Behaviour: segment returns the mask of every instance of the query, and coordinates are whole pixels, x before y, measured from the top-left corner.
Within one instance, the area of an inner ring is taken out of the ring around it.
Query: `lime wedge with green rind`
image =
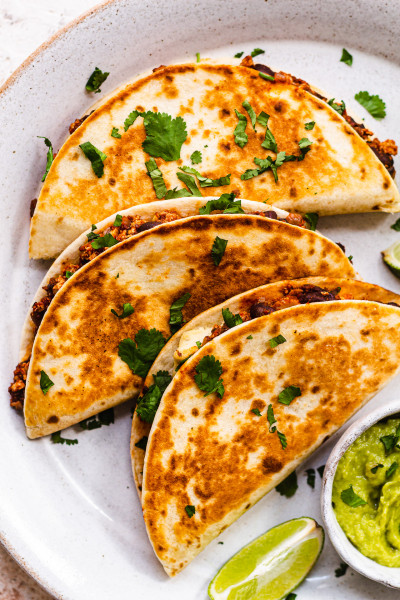
[[[280,600],[286,596],[302,582],[318,559],[324,543],[324,530],[313,519],[305,517],[285,522],[273,528],[243,548],[228,561],[220,570],[211,582],[208,589],[209,597],[213,600]]]
[[[392,272],[400,279],[400,241],[396,242],[383,252],[382,251],[383,260]]]

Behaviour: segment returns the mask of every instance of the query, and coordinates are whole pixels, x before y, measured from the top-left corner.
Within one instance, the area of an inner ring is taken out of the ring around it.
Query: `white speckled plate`
[[[45,161],[45,148],[36,135],[46,135],[58,147],[66,136],[68,124],[93,102],[83,89],[87,78],[96,65],[112,73],[102,89],[106,94],[123,81],[153,66],[191,58],[199,51],[202,56],[225,56],[259,47],[265,49],[263,61],[298,76],[348,102],[349,107],[359,113],[382,140],[388,137],[400,140],[400,4],[398,0],[323,0],[267,0],[190,0],[159,1],[115,0],[93,11],[47,43],[13,75],[0,94],[0,145],[1,177],[0,212],[2,219],[1,251],[1,315],[3,336],[1,347],[0,532],[5,545],[32,575],[57,597],[67,600],[151,599],[176,600],[206,599],[207,583],[224,561],[244,544],[279,522],[305,514],[321,520],[319,507],[320,483],[318,475],[314,491],[306,485],[305,468],[323,465],[332,443],[326,445],[298,472],[299,488],[294,499],[285,499],[273,491],[217,539],[180,575],[169,581],[154,556],[147,539],[131,474],[129,455],[130,406],[117,409],[115,425],[89,432],[74,428],[65,434],[80,439],[77,446],[52,445],[49,439],[27,441],[20,416],[9,409],[7,390],[18,356],[19,337],[26,310],[48,264],[28,261],[29,202],[36,196]],[[381,263],[380,252],[400,237],[390,227],[395,217],[375,214],[321,219],[319,228],[334,240],[344,243],[362,277],[400,292],[400,283]],[[334,578],[340,560],[328,543],[317,566],[298,591],[299,600],[309,600],[323,594],[325,600],[378,600],[384,594],[388,600],[398,598],[398,592],[387,590],[348,570],[344,577]],[[387,117],[381,122],[374,121],[354,100],[354,93],[364,89],[381,95],[387,104]],[[400,383],[398,378],[365,409],[364,413],[394,397]],[[339,61],[343,45],[355,56],[352,68]]]

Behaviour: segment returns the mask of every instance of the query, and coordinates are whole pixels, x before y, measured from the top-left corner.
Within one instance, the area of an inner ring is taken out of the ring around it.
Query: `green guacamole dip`
[[[333,484],[332,503],[338,521],[348,538],[358,549],[364,555],[383,565],[390,567],[400,567],[400,447],[400,418],[396,417],[376,424],[361,435],[346,452],[339,462]],[[361,504],[359,497],[367,504],[351,507],[343,498],[354,504]],[[351,492],[342,493],[351,486],[356,496]]]

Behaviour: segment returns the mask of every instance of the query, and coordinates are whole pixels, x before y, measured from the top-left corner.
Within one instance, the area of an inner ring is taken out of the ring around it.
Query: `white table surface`
[[[83,13],[98,3],[94,0],[0,0],[0,87],[11,74],[36,48],[50,37],[58,30]],[[23,571],[0,545],[0,600],[51,600],[51,596],[43,591],[41,587],[28,575]]]

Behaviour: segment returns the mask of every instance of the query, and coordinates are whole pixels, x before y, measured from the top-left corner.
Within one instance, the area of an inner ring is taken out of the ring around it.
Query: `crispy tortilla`
[[[328,437],[338,429],[400,370],[400,308],[363,300],[342,300],[294,306],[248,322],[231,329],[207,344],[182,365],[164,394],[148,440],[144,469],[142,505],[147,531],[155,552],[167,573],[172,577],[186,566],[209,542],[286,477]],[[215,392],[206,396],[195,384],[196,368],[203,357],[212,355],[221,362],[225,393],[221,399]],[[301,392],[289,405],[278,402],[278,395],[289,386],[297,386]],[[267,414],[269,404],[273,407],[277,430],[270,432]],[[273,349],[267,341],[281,334],[287,340]],[[285,450],[276,431],[286,435],[287,445]],[[195,514],[189,518],[185,507],[195,508]]]
[[[177,177],[178,167],[192,165],[190,157],[194,151],[202,151],[202,162],[194,166],[203,175],[215,179],[231,174],[230,184],[217,189],[219,193],[236,190],[249,200],[265,200],[283,209],[330,214],[375,211],[397,212],[400,206],[400,196],[392,178],[369,146],[343,118],[325,102],[298,86],[288,83],[266,81],[254,70],[246,66],[202,63],[175,65],[156,69],[154,73],[134,80],[107,97],[66,141],[58,152],[41,190],[31,225],[30,256],[34,258],[49,258],[57,256],[65,247],[92,223],[99,221],[108,215],[133,205],[155,201],[157,197],[144,163],[151,157],[142,148],[146,133],[141,116],[124,132],[124,121],[133,110],[162,112],[184,119],[188,135],[180,151],[180,159],[169,161],[155,157],[156,162],[163,175],[168,190],[185,187]],[[276,154],[260,146],[265,137],[265,128],[257,122],[255,132],[248,117],[247,129],[248,143],[242,148],[235,142],[234,131],[239,121],[234,110],[248,116],[242,104],[247,99],[257,115],[263,111],[270,116],[268,125],[276,140],[279,152],[300,156],[298,141],[305,137],[314,142],[303,160],[287,162],[278,168],[279,182],[275,182],[272,171],[244,181],[240,177],[246,170],[255,168],[254,157],[263,159]],[[79,145],[88,141],[108,156],[104,162],[104,174],[98,179]],[[111,136],[112,127],[119,127],[120,139]],[[305,131],[305,123],[315,120],[315,128]],[[210,188],[198,186],[200,195],[207,195]]]
[[[31,360],[27,376],[24,412],[28,437],[34,438],[59,430],[137,395],[143,381],[118,357],[118,345],[121,340],[134,337],[140,329],[156,328],[166,337],[170,335],[170,305],[186,293],[192,294],[182,311],[186,320],[238,293],[272,281],[322,274],[352,278],[356,274],[341,248],[318,233],[260,216],[220,214],[216,215],[187,217],[138,234],[107,250],[75,273],[57,293],[44,316],[34,341]],[[219,266],[215,266],[211,253],[216,237],[228,241]],[[136,312],[120,320],[111,313],[111,308],[120,313],[124,303],[130,303]],[[55,383],[44,395],[40,387],[41,370]]]

